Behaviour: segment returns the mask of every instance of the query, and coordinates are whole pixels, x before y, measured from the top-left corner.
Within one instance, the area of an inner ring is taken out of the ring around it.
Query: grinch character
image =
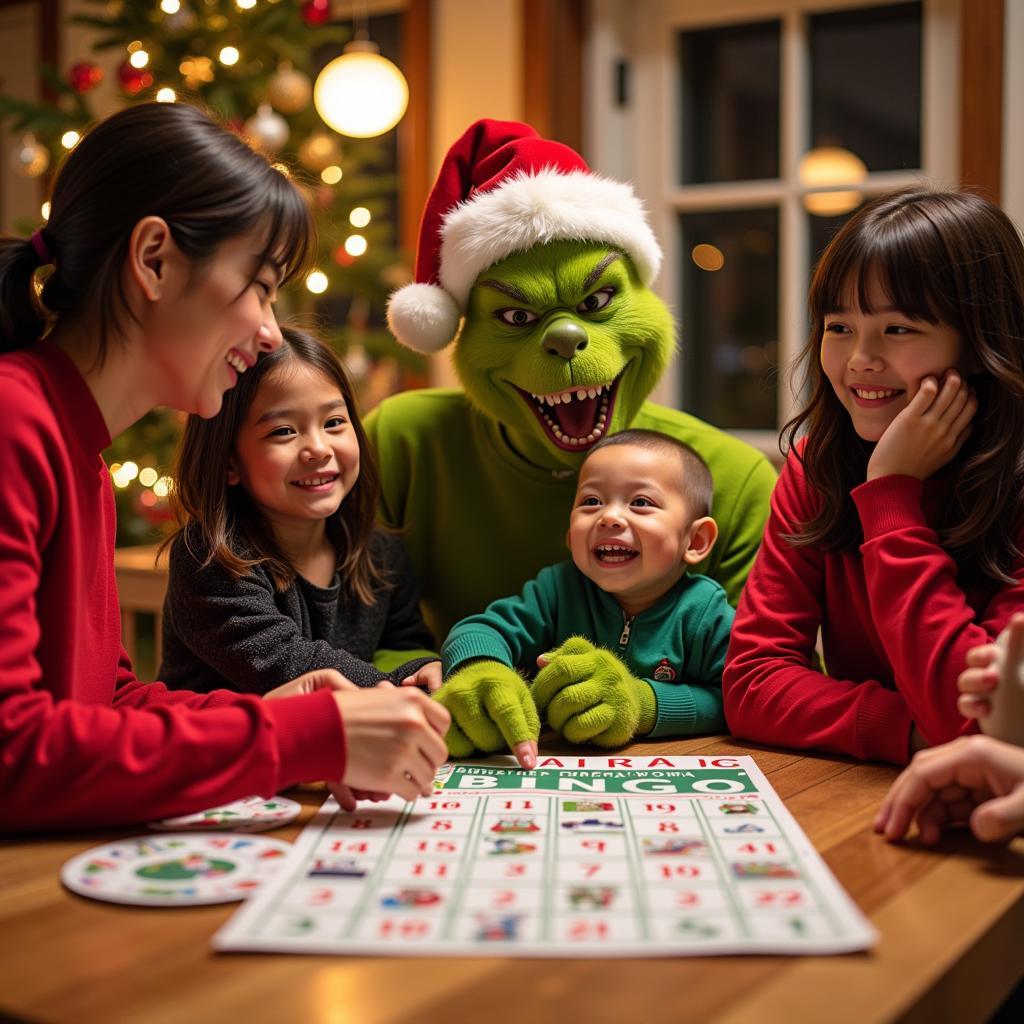
[[[579,463],[598,438],[632,426],[660,431],[691,445],[706,460],[714,480],[713,514],[720,540],[696,570],[719,582],[735,605],[758,548],[776,473],[758,451],[692,416],[645,401],[670,361],[675,343],[671,314],[651,289],[662,255],[632,187],[593,174],[575,150],[539,137],[527,124],[483,120],[472,125],[447,153],[421,222],[415,281],[394,293],[388,307],[389,326],[400,342],[421,352],[436,352],[455,339],[454,363],[463,389],[433,389],[402,393],[383,402],[367,420],[367,431],[381,461],[383,521],[400,531],[417,575],[426,621],[440,641],[455,622],[522,588],[542,568],[566,558],[566,533]],[[528,685],[515,671],[494,661],[478,660],[457,671],[436,694],[454,715],[448,748],[457,756],[512,748],[529,765],[541,724]],[[598,716],[615,714],[614,690],[628,683],[602,668],[597,689],[611,698]],[[577,653],[572,681],[588,670]]]

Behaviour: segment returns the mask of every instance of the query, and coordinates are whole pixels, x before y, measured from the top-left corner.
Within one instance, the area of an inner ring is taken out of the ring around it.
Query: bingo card
[[[742,953],[837,953],[865,949],[875,941],[875,932],[834,878],[750,756],[585,757],[544,755],[534,771],[521,771],[510,756],[445,764],[437,775],[432,796],[408,804],[397,798],[344,813],[332,799],[304,830],[281,870],[213,937],[217,949],[382,955],[637,956]]]

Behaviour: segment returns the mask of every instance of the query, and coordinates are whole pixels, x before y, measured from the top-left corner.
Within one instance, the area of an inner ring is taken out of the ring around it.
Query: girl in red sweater
[[[415,689],[356,690],[335,671],[321,671],[283,685],[267,700],[226,691],[198,694],[138,681],[122,646],[113,560],[114,502],[101,451],[114,437],[158,404],[210,417],[260,353],[282,344],[272,305],[279,287],[301,268],[311,239],[310,217],[296,188],[249,147],[197,110],[181,104],[146,104],[120,112],[90,131],[67,159],[54,185],[49,223],[28,239],[0,238],[0,672],[0,831],[106,826],[187,813],[254,793],[268,795],[302,780],[328,780],[344,803],[353,806],[353,789],[399,793],[408,799],[429,791],[433,770],[445,757],[446,711]]]
[[[884,196],[865,205],[838,232],[819,260],[810,289],[811,336],[805,351],[808,402],[784,430],[788,449],[761,549],[739,605],[723,679],[726,719],[735,735],[756,741],[902,763],[919,747],[944,742],[973,727],[957,710],[957,680],[969,648],[991,641],[1024,602],[1024,249],[1014,225],[995,205],[970,194],[915,189]],[[825,670],[820,670],[814,650],[820,628]]]

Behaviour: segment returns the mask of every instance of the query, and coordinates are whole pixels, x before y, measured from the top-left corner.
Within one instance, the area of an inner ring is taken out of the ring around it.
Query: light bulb
[[[399,69],[380,54],[374,44],[364,41],[347,44],[342,55],[329,63],[320,73],[314,87],[314,104],[322,119],[332,128],[342,134],[359,138],[378,136],[395,126],[405,113],[409,97],[407,82]]]

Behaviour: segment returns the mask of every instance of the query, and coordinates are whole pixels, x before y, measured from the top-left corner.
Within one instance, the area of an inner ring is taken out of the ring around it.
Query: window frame
[[[631,180],[646,205],[664,252],[664,264],[655,289],[674,311],[681,307],[679,213],[718,209],[729,210],[776,204],[779,210],[779,310],[778,335],[780,362],[776,431],[729,431],[777,457],[777,429],[795,412],[799,399],[786,367],[791,366],[805,342],[805,312],[809,235],[802,199],[808,191],[797,182],[797,165],[808,146],[809,90],[808,17],[845,9],[890,6],[902,0],[718,0],[713,6],[698,0],[650,0],[628,7],[613,0],[593,0],[584,67],[588,96],[608,98],[590,103],[584,125],[585,149],[594,166],[609,174]],[[677,32],[770,20],[780,21],[780,175],[778,179],[710,184],[680,185],[678,133],[673,128],[681,123]],[[956,185],[958,170],[961,0],[923,0],[922,53],[922,168],[910,171],[873,172],[857,187],[866,197],[924,180],[937,185]],[[682,369],[674,362],[651,396],[656,401],[678,408],[683,389]],[[614,85],[620,61],[628,68],[626,104],[617,104]],[[680,324],[680,345],[686,345],[686,324]]]

